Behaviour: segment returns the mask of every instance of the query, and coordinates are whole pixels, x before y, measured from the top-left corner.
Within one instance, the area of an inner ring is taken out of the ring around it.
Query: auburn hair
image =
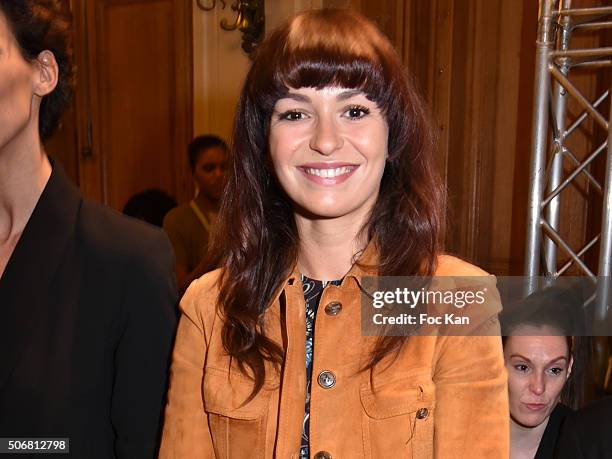
[[[266,336],[262,318],[297,261],[299,242],[292,205],[277,182],[269,162],[268,141],[271,115],[276,102],[287,94],[290,88],[313,87],[319,89],[331,86],[360,90],[382,110],[389,128],[388,159],[382,179],[379,195],[368,220],[361,230],[366,239],[375,242],[379,257],[378,273],[385,276],[433,274],[443,226],[443,188],[434,167],[432,127],[423,102],[393,47],[372,22],[355,12],[344,9],[325,9],[301,12],[277,29],[259,46],[242,90],[236,114],[229,161],[228,182],[221,205],[217,229],[212,241],[207,266],[222,266],[218,307],[224,321],[222,335],[224,348],[242,371],[255,379],[251,398],[263,387],[267,361],[278,371],[283,364],[284,350]],[[384,337],[378,343],[366,368],[372,368],[384,357],[400,349],[406,337]]]

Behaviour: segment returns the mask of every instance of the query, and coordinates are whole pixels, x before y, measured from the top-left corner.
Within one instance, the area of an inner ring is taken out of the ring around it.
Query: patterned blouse
[[[306,392],[305,411],[303,425],[303,430],[301,440],[300,459],[309,459],[309,435],[310,401],[310,393],[313,365],[312,367],[314,340],[314,329],[317,310],[324,288],[330,284],[337,286],[341,284],[341,280],[327,281],[323,281],[311,279],[301,274],[301,280],[303,286],[306,310]]]

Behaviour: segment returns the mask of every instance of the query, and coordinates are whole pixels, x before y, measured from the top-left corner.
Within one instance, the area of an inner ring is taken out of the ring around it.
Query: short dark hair
[[[188,153],[190,166],[193,172],[195,168],[196,163],[201,153],[211,148],[220,148],[227,152],[228,151],[228,147],[225,141],[216,135],[202,135],[194,138],[190,143],[188,147]]]
[[[134,195],[128,200],[123,209],[123,214],[142,220],[159,227],[162,227],[164,218],[170,210],[177,206],[177,204],[173,197],[162,190],[156,189],[149,189]]]
[[[71,18],[64,10],[58,0],[0,0],[0,11],[7,19],[9,28],[14,36],[24,58],[31,61],[35,60],[40,53],[47,50],[53,53],[59,68],[58,83],[55,89],[42,100],[39,118],[39,133],[43,140],[51,136],[57,127],[62,114],[69,104],[71,99],[74,83],[74,74],[71,23]]]

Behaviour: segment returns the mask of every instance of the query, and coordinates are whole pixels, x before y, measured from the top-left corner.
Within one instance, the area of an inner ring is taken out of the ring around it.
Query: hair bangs
[[[363,91],[369,99],[379,102],[384,94],[387,81],[379,64],[363,56],[358,56],[336,52],[322,53],[320,49],[312,50],[302,50],[292,55],[286,65],[280,65],[276,75],[278,83],[284,86],[285,90],[309,87],[320,89],[327,87],[338,87]]]

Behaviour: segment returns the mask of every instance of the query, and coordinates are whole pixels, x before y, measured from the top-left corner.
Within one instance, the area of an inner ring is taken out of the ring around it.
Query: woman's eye
[[[348,108],[344,115],[351,119],[358,119],[362,118],[370,113],[370,110],[365,107],[358,106],[355,106]]]
[[[514,366],[515,369],[520,372],[526,372],[528,370],[528,366],[524,364],[518,364]]]
[[[300,120],[305,118],[305,114],[303,112],[297,111],[289,111],[282,113],[279,117],[281,120],[296,121]]]
[[[550,371],[553,375],[557,376],[563,373],[564,370],[562,368],[554,367],[556,368],[551,368]]]

